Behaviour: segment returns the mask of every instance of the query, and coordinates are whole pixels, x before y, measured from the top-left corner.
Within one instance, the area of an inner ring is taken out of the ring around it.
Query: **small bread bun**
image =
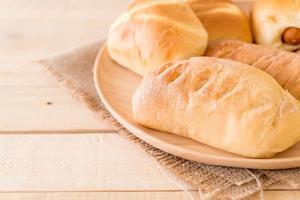
[[[109,33],[107,44],[109,54],[111,58],[121,65],[143,76],[149,71],[161,66],[162,64],[201,55],[206,51],[208,36],[206,31],[190,7],[184,1],[176,0],[138,0],[133,3],[127,12],[117,19],[111,27]]]
[[[251,17],[253,32],[255,39],[256,43],[266,45],[268,45],[273,47],[291,51],[294,51],[300,48],[300,0],[257,0],[253,8],[252,12]]]
[[[234,4],[229,0],[186,0],[187,2],[200,20],[207,31],[209,35],[209,43],[219,40],[227,39],[231,39],[238,40],[246,42],[252,42],[252,35],[251,31],[250,24],[247,17],[241,10],[238,6]]]
[[[258,158],[267,158],[290,147],[300,140],[300,103],[290,93],[286,91],[268,74],[252,66],[228,60],[205,57],[196,57],[191,59],[165,65],[146,76],[132,98],[133,115],[138,123],[151,128],[172,133],[189,138],[222,150],[249,157]]]

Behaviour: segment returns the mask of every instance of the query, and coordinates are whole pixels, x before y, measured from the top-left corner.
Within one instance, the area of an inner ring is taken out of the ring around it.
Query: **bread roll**
[[[239,7],[234,4],[229,0],[187,0],[188,3],[197,16],[200,20],[207,31],[209,36],[209,43],[219,40],[226,39],[234,39],[243,41],[248,42],[252,42],[252,35],[250,25],[248,19],[245,14],[241,11]]]
[[[300,48],[300,0],[257,0],[253,8],[252,12],[251,17],[253,32],[256,43],[261,44],[268,45],[273,47],[291,51],[293,51]]]
[[[282,87],[290,92],[295,97],[300,100],[300,54],[285,51],[261,45],[258,45],[236,41],[227,40],[229,41],[220,41],[213,44],[209,46],[205,56],[209,56],[221,58],[228,59],[248,64],[263,70],[275,78]]]
[[[180,135],[220,149],[247,157],[260,158],[271,157],[295,144],[300,138],[300,104],[294,97],[284,90],[280,86],[271,76],[264,72],[248,65],[227,60],[205,57],[196,57],[191,59],[165,65],[158,70],[146,76],[132,98],[133,115],[137,122],[147,127]]]
[[[185,2],[177,0],[139,0],[134,3],[125,14],[118,18],[110,28],[107,44],[109,55],[119,64],[141,75],[143,75],[154,68],[159,67],[166,62],[169,62],[184,59],[203,54],[207,46],[207,33],[198,19],[191,9]]]

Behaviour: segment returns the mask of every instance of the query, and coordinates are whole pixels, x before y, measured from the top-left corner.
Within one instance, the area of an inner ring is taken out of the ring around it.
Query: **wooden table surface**
[[[65,88],[61,86],[42,68],[32,65],[23,65],[33,60],[53,54],[74,46],[97,39],[104,38],[110,24],[116,16],[124,10],[129,0],[4,0],[0,0],[0,136],[0,200],[15,199],[32,199],[43,200],[70,199],[74,200],[123,199],[171,200],[176,199],[189,199],[188,195],[166,178],[161,172],[156,163],[137,147],[118,134],[108,125],[98,120],[93,113],[71,96]],[[277,185],[265,191],[265,197],[270,200],[289,199],[300,199],[300,186],[293,188],[286,185]],[[195,197],[197,193],[194,188],[186,186]]]

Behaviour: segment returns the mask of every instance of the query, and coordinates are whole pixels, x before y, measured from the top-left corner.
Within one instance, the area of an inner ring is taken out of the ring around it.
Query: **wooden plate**
[[[141,81],[141,77],[126,69],[114,62],[108,55],[105,45],[97,57],[94,68],[94,75],[95,83],[98,93],[106,107],[111,113],[121,124],[138,137],[144,141],[164,151],[183,158],[213,165],[217,165],[248,168],[269,169],[276,169],[300,167],[300,143],[270,159],[255,159],[247,158],[222,151],[184,137],[178,136],[170,133],[162,132],[146,128],[136,123],[133,118],[131,110],[131,98],[133,93]]]

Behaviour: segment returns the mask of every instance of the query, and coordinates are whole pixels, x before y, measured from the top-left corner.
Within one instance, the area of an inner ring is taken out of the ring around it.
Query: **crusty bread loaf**
[[[138,123],[151,128],[172,133],[193,139],[202,143],[230,152],[248,157],[259,158],[270,157],[290,147],[300,139],[300,104],[294,97],[284,90],[280,86],[270,75],[256,68],[240,63],[227,60],[205,57],[197,57],[178,62],[174,64],[170,63],[147,75],[135,93],[132,100],[133,114]]]
[[[287,90],[298,99],[300,99],[300,54],[276,49],[261,45],[258,45],[241,42],[239,41],[228,40],[226,41],[220,41],[213,44],[208,47],[206,54],[206,56],[209,56],[221,58],[228,59],[248,64],[263,70],[275,78],[283,88]]]
[[[187,2],[200,20],[207,31],[209,36],[209,43],[219,40],[226,39],[234,39],[243,41],[248,42],[252,42],[252,35],[250,25],[247,16],[242,12],[240,8],[229,0],[186,0]]]
[[[293,51],[300,48],[300,0],[257,0],[254,5],[252,12],[251,17],[253,32],[256,43],[271,46],[276,48],[280,48],[286,50]],[[288,34],[287,30],[294,27],[294,28],[298,28],[298,34]]]
[[[189,6],[184,1],[176,0],[138,0],[133,3],[127,12],[117,19],[111,27],[109,33],[107,44],[109,54],[116,62],[129,69],[141,75],[143,75],[154,68],[159,67],[166,62],[169,62],[184,59],[203,54],[207,46],[207,33],[203,26]]]

